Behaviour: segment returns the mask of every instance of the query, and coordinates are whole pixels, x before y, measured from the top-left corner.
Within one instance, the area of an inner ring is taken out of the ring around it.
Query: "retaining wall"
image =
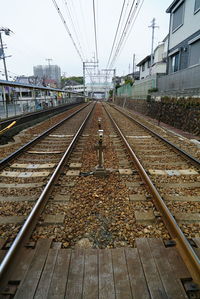
[[[140,113],[161,121],[165,123],[173,126],[177,128],[185,131],[190,132],[196,135],[200,135],[200,98],[196,99],[164,99],[160,102],[132,99],[127,99],[118,97],[115,101],[115,105],[116,104],[123,107]]]

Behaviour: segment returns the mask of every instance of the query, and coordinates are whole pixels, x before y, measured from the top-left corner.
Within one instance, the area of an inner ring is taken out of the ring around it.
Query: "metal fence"
[[[69,104],[78,102],[82,101],[82,98],[74,97],[67,97],[60,99],[56,99],[53,97],[46,97],[46,99],[38,98],[32,99],[34,98],[25,98],[18,100],[12,100],[12,103],[6,103],[1,97],[0,100],[0,119],[4,119],[10,117],[16,116],[17,115],[21,115],[32,112],[44,110],[48,108],[55,107],[65,104]]]
[[[137,99],[146,99],[150,89],[158,87],[157,86],[157,75],[152,75],[151,77],[140,80],[136,80],[133,85],[133,86],[126,84],[117,89],[117,96],[122,97],[122,96]]]

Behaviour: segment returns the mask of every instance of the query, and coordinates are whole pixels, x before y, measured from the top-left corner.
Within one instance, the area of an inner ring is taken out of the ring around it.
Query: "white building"
[[[150,69],[151,59],[151,55],[146,56],[142,61],[141,61],[136,65],[139,67],[140,73],[140,80],[141,80],[149,76],[150,74]]]
[[[136,65],[140,67],[140,80],[147,78],[153,75],[160,74],[166,74],[167,66],[167,58],[168,40],[168,35],[163,41],[162,43],[161,43],[155,48],[153,56],[153,63],[151,67],[151,55],[146,56],[146,57]]]
[[[156,47],[154,51],[154,58],[152,68],[152,74],[166,74],[167,66],[167,57],[168,39],[168,35],[163,41],[163,42]]]
[[[200,64],[200,0],[174,0],[165,12],[170,13],[169,43],[168,54],[168,73],[172,73],[181,70]]]

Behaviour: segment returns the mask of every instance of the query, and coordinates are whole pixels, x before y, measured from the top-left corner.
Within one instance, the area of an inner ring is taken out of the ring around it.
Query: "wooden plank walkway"
[[[8,288],[0,293],[0,298],[31,299],[60,299],[64,298],[75,299],[115,299],[127,299],[132,298],[147,299],[154,298],[156,299],[171,298],[175,299],[188,298],[180,279],[190,278],[190,274],[178,253],[175,247],[165,247],[162,240],[158,239],[145,239],[136,239],[136,248],[100,249],[62,249],[59,243],[52,243],[51,240],[45,239],[39,240],[35,248],[23,248],[23,256],[9,278]],[[196,243],[200,246],[200,242],[196,239]]]

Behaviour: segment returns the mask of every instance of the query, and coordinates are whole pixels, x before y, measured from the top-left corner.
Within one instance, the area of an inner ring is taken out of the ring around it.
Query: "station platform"
[[[9,282],[6,288],[1,291],[0,298],[18,298],[22,299],[35,298],[60,298],[93,298],[108,299],[117,298],[121,299],[132,298],[153,298],[157,299],[170,298],[189,298],[191,293],[197,295],[198,290],[189,288],[191,277],[183,261],[175,247],[166,247],[161,239],[151,239],[144,238],[136,240],[136,248],[98,249],[94,249],[88,248],[62,249],[60,243],[52,243],[52,239],[40,239],[36,244],[23,249],[23,253],[18,261],[9,278]],[[200,238],[196,242],[200,247]],[[5,250],[1,249],[1,255]],[[199,252],[200,248],[196,250]]]

